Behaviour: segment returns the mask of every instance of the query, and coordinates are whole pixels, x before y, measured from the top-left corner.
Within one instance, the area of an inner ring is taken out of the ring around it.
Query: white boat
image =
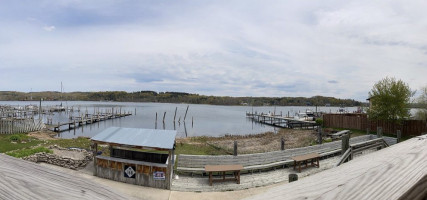
[[[294,119],[305,121],[313,121],[315,120],[315,116],[313,112],[309,110],[305,111],[307,112],[301,113],[296,113],[294,117]]]

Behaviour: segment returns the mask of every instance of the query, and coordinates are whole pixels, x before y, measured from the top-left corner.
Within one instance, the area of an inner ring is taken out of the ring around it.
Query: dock
[[[282,115],[262,114],[264,113],[258,114],[250,113],[246,113],[246,117],[249,118],[258,123],[264,124],[277,127],[284,128],[289,128],[294,129],[292,128],[309,129],[315,129],[318,125],[313,121],[308,121],[300,120],[289,117],[281,116]]]
[[[120,118],[132,115],[131,113],[99,113],[97,114],[85,114],[80,117],[70,117],[70,121],[56,124],[52,124],[46,125],[47,128],[55,132],[65,131],[68,130],[76,128],[80,126],[91,124],[98,122],[105,121],[111,119]]]

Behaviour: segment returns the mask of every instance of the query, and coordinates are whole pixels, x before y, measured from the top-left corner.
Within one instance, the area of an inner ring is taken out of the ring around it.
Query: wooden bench
[[[202,155],[191,155],[179,154],[177,162],[177,172],[181,173],[181,172],[202,174],[205,173],[205,165],[243,165],[243,172],[252,172],[258,170],[275,169],[273,168],[280,167],[289,166],[294,164],[294,160],[291,159],[292,157],[311,153],[318,153],[321,157],[325,157],[335,155],[341,153],[341,141],[336,141],[319,145],[315,145],[307,147],[288,149],[281,151],[276,151],[263,153],[243,154],[235,156],[231,155],[220,155],[216,156]],[[374,139],[377,137],[373,135],[357,136],[350,139],[350,144],[362,142]],[[396,139],[386,137],[382,137],[389,145],[394,144]]]
[[[205,166],[205,170],[208,174],[209,172],[209,185],[212,186],[212,182],[215,181],[227,181],[231,180],[236,181],[237,184],[240,184],[240,171],[243,170],[243,166],[241,165],[207,165]],[[217,172],[222,173],[222,179],[213,179],[213,172]],[[233,172],[234,177],[232,178],[225,178],[226,172]]]
[[[295,171],[297,165],[298,167],[299,174],[301,171],[301,163],[305,163],[305,167],[302,168],[307,168],[308,166],[308,161],[311,161],[311,165],[309,166],[315,166],[319,168],[319,162],[320,154],[316,153],[310,153],[312,154],[308,154],[292,157],[292,158],[294,161],[294,169]]]

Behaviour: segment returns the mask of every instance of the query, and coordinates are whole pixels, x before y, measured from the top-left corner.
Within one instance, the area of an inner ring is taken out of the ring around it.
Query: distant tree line
[[[309,98],[303,97],[240,97],[218,96],[207,96],[203,95],[179,92],[166,92],[144,91],[131,92],[119,91],[86,92],[74,92],[62,93],[54,91],[36,92],[27,93],[11,91],[0,91],[0,100],[3,101],[39,100],[41,99],[51,101],[106,101],[129,102],[149,102],[172,103],[206,104],[217,105],[242,105],[265,106],[347,106],[362,106],[363,103],[350,99],[339,99],[332,97],[314,96]]]

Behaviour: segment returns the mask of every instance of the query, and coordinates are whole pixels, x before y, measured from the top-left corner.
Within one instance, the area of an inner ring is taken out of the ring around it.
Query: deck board
[[[419,188],[425,186],[425,177],[427,173],[427,135],[423,135],[361,157],[337,167],[288,184],[281,185],[271,189],[265,193],[249,198],[247,200],[256,200],[267,199],[271,200],[280,199],[400,199],[416,199],[416,196],[404,196],[412,194],[407,192],[412,190],[425,192],[423,194],[417,193],[419,199],[427,198],[427,188]]]
[[[68,174],[27,161],[0,154],[0,199],[84,199],[130,199],[128,197],[116,192],[111,188],[99,185],[92,181],[72,175]]]

